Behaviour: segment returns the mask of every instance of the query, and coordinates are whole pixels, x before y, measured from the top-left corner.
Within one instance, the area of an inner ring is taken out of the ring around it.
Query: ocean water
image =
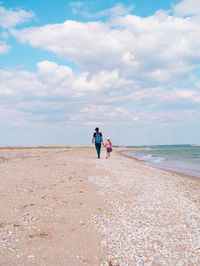
[[[139,147],[133,146],[129,146],[129,148],[141,148],[146,150],[132,151],[124,152],[124,153],[137,159],[145,161],[149,165],[159,168],[173,171],[186,174],[197,177],[200,177],[200,146],[184,145],[170,145],[166,146],[160,145],[162,146],[145,146]]]

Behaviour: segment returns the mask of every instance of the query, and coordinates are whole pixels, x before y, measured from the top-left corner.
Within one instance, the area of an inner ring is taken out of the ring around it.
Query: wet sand
[[[101,160],[96,159],[95,149],[91,148],[85,149],[33,149],[0,150],[0,176],[1,180],[0,193],[0,265],[110,265],[156,265],[200,265],[200,203],[200,180],[171,172],[154,168],[146,165],[142,162],[124,156],[119,153],[121,149],[115,148],[110,160],[105,159],[106,153],[103,148]]]

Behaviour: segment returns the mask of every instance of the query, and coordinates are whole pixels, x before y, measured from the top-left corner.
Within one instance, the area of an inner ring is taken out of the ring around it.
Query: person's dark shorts
[[[107,147],[107,152],[110,152],[108,153],[112,152],[112,148],[110,146],[108,149]]]

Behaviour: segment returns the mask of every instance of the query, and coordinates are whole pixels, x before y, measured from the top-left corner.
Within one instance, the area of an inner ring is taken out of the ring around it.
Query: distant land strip
[[[0,147],[0,149],[69,149],[70,147],[70,149],[74,148],[72,149],[77,148],[95,148],[92,146],[3,146],[5,147]]]

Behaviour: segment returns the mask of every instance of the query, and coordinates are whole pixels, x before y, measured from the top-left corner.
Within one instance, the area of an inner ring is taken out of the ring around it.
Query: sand
[[[115,148],[111,155],[111,160],[105,160],[106,152],[103,148],[101,160],[96,159],[95,148],[80,148],[76,149],[30,149],[0,150],[0,200],[0,265],[200,265],[200,179],[186,176],[154,168],[146,165],[142,162],[123,156],[120,149]]]

